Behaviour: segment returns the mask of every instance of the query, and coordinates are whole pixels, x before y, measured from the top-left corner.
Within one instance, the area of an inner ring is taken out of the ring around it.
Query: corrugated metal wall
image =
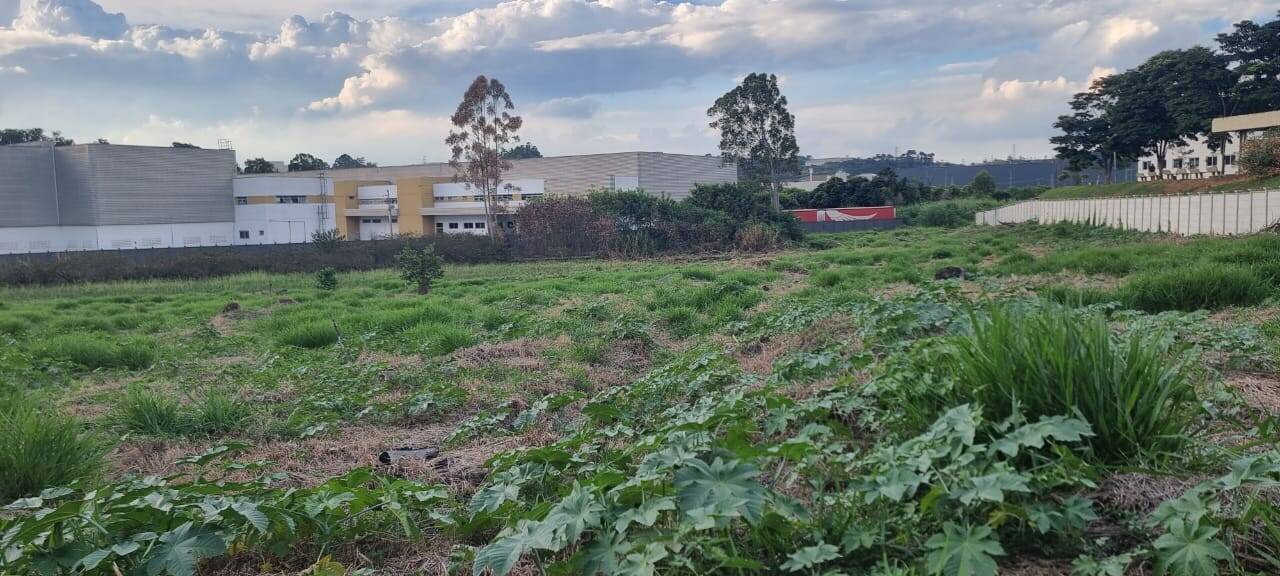
[[[94,176],[90,187],[95,200],[95,225],[162,224],[199,222],[225,222],[234,220],[234,205],[232,183],[235,173],[234,151],[108,145],[88,146]]]
[[[2,146],[0,150],[0,227],[50,226],[58,224],[58,208],[54,191],[54,176],[52,148],[43,146]]]
[[[687,197],[695,184],[737,183],[737,168],[732,164],[724,165],[719,157],[711,156],[698,156],[643,152],[639,154],[639,172],[640,188],[652,194],[665,195],[677,200]]]
[[[92,167],[89,146],[72,146],[56,148],[57,180],[58,187],[57,198],[60,214],[60,226],[91,226],[96,224],[96,199],[92,191]]]
[[[637,177],[639,173],[638,153],[617,153],[518,160],[512,162],[512,169],[504,174],[504,178],[512,180],[525,179],[544,179],[546,193],[553,195],[585,195],[590,189],[607,189],[611,183],[611,176],[624,176]]]

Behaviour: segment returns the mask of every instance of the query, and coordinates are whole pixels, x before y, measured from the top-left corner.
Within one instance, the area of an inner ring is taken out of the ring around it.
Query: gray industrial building
[[[232,181],[237,171],[234,151],[96,144],[55,146],[49,141],[0,147],[0,253],[223,245],[229,244],[234,220]]]

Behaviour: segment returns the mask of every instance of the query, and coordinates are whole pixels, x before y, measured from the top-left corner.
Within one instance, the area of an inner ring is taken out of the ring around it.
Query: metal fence
[[[1168,233],[1180,235],[1237,235],[1258,232],[1275,224],[1280,218],[1280,190],[1253,190],[1247,191],[1199,194],[1058,200],[1035,200],[1023,202],[975,214],[975,223],[979,225],[999,225],[1034,221],[1044,224],[1071,222],[1142,231]]]

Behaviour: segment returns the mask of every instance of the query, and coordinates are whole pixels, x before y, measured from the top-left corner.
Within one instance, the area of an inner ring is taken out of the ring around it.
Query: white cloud
[[[79,35],[97,38],[113,39],[122,36],[128,28],[124,14],[107,12],[99,5],[91,0],[30,0],[12,24],[14,29],[38,32]]]
[[[1070,94],[1105,72],[1129,67],[1158,50],[1212,40],[1204,23],[1271,16],[1275,5],[1264,0],[1072,0],[902,0],[729,0],[689,2],[650,0],[445,0],[423,13],[417,0],[224,0],[216,4],[194,0],[102,0],[107,9],[89,0],[28,0],[10,28],[0,27],[0,71],[14,90],[0,91],[0,113],[91,137],[180,139],[177,130],[282,145],[286,137],[347,142],[352,119],[379,123],[382,135],[423,143],[436,142],[394,127],[395,121],[427,130],[447,115],[472,77],[481,73],[502,79],[526,113],[527,129],[545,150],[640,148],[711,151],[704,110],[708,102],[748,71],[772,71],[788,79],[785,89],[798,112],[803,151],[826,155],[898,142],[911,147],[966,150],[1013,141],[1044,141]],[[181,128],[153,126],[152,117],[184,122]],[[12,11],[12,0],[0,0],[0,16]]]

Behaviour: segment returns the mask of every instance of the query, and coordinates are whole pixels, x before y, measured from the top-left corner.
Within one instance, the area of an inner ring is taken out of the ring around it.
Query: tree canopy
[[[787,98],[782,95],[775,74],[752,73],[745,78],[742,83],[719,98],[707,112],[713,120],[709,125],[721,132],[720,151],[723,159],[737,163],[740,171],[749,179],[769,185],[772,208],[781,209],[780,199],[781,181],[783,177],[797,174],[800,168],[799,151],[795,136],[795,117],[787,110]]]
[[[507,150],[503,155],[503,158],[510,160],[522,159],[541,158],[543,157],[536,145],[526,142]]]
[[[330,167],[327,162],[310,154],[304,153],[299,153],[288,163],[288,172],[296,172],[326,170]]]
[[[348,154],[342,154],[333,161],[332,168],[337,169],[363,168],[366,167],[377,167],[376,163],[368,161],[363,157],[353,157]]]
[[[66,146],[75,144],[74,140],[63,137],[59,131],[53,131],[47,134],[43,128],[30,128],[28,129],[0,129],[0,145],[20,144],[27,143],[44,141],[49,142],[54,142],[55,146]]]
[[[200,147],[193,144],[189,143],[174,141],[171,146],[174,148],[199,149]]]
[[[983,170],[976,174],[969,187],[973,196],[990,196],[996,192],[997,186],[995,179],[988,171]]]
[[[1108,176],[1118,162],[1130,163],[1144,154],[1153,154],[1162,168],[1168,150],[1194,138],[1207,137],[1210,149],[1222,149],[1225,136],[1211,134],[1211,118],[1280,108],[1280,19],[1261,26],[1248,20],[1236,24],[1232,32],[1218,35],[1219,52],[1203,46],[1159,52],[1135,68],[1096,80],[1089,91],[1076,94],[1071,101],[1072,113],[1058,117],[1053,126],[1062,132],[1051,139],[1060,158],[1066,160],[1071,171],[1079,172],[1094,166],[1103,167]]]
[[[491,237],[495,236],[496,212],[504,172],[511,167],[505,156],[511,145],[519,141],[518,132],[523,124],[522,118],[513,114],[515,106],[501,81],[480,75],[469,86],[451,119],[453,127],[445,141],[452,154],[450,162],[456,173],[456,179],[469,185],[481,194],[488,222],[487,229]]]
[[[263,174],[276,173],[276,166],[271,162],[260,157],[246,160],[243,173],[248,174]]]

